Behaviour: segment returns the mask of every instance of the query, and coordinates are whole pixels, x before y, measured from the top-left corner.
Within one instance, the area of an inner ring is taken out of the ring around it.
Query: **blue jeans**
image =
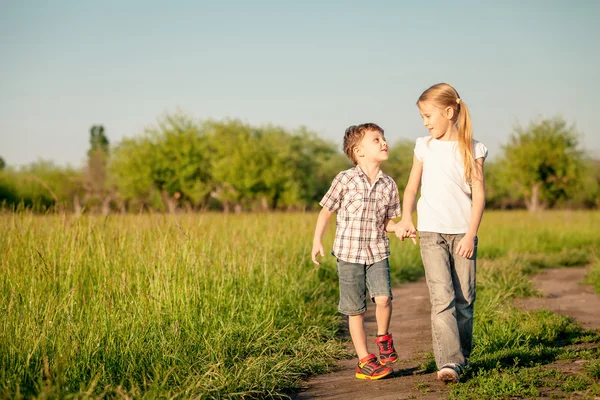
[[[386,296],[392,298],[388,258],[371,264],[365,264],[351,263],[338,259],[337,264],[340,298],[338,309],[339,312],[345,315],[356,315],[363,314],[367,309],[366,292],[367,289],[373,302],[375,297]]]
[[[423,262],[430,296],[433,346],[437,367],[452,366],[461,371],[468,362],[472,347],[472,340],[474,305],[476,294],[476,268],[477,238],[475,238],[475,249],[472,257],[468,259],[455,253],[457,247],[464,234],[442,234],[431,232],[420,232],[420,249]]]

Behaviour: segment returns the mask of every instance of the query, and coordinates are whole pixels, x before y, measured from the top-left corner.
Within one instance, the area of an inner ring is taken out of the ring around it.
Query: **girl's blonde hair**
[[[469,111],[467,106],[453,87],[446,83],[440,83],[430,87],[422,93],[417,102],[417,104],[425,102],[431,102],[443,109],[450,107],[454,110],[454,115],[453,120],[458,128],[458,141],[459,149],[463,162],[465,172],[464,176],[467,183],[471,185],[475,164],[473,150],[473,142],[472,125]]]

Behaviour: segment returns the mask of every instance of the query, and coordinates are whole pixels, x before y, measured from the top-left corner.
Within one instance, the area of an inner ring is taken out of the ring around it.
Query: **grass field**
[[[0,215],[0,397],[141,397],[250,398],[285,397],[307,375],[326,371],[344,353],[337,310],[337,282],[334,260],[330,255],[319,268],[309,261],[316,214],[185,215],[177,216],[155,215],[95,217],[39,216],[24,213]],[[547,312],[525,313],[511,306],[510,298],[535,294],[526,276],[540,268],[598,263],[600,212],[548,212],[532,216],[523,212],[487,212],[479,236],[478,295],[473,366],[469,381],[451,389],[451,396],[481,398],[496,392],[508,396],[532,396],[538,386],[558,379],[545,370],[536,372],[541,365],[561,357],[588,357],[590,367],[572,387],[600,395],[597,383],[600,353],[578,353],[567,345],[600,342],[598,334],[583,331],[567,319]],[[417,246],[392,239],[392,264],[394,282],[414,280],[423,274]],[[596,267],[587,279],[600,287]],[[334,231],[331,225],[324,245],[330,249]]]

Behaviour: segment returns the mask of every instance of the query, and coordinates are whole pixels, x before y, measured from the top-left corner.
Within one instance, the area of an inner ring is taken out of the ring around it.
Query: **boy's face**
[[[360,141],[355,150],[356,159],[360,162],[362,161],[367,162],[382,162],[388,159],[389,155],[387,143],[382,133],[377,131],[369,130],[365,134],[362,140]]]

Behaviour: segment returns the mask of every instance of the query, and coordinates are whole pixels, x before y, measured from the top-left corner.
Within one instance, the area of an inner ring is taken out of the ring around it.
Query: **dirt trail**
[[[432,352],[431,337],[429,296],[425,281],[401,285],[393,290],[394,300],[394,307],[390,331],[394,336],[395,347],[401,359],[394,365],[394,375],[377,381],[365,381],[354,378],[356,359],[340,361],[339,369],[335,372],[315,377],[307,382],[307,389],[300,392],[293,398],[297,400],[312,399],[376,399],[380,400],[405,399],[437,399],[446,397],[447,390],[444,384],[436,380],[436,373],[425,373],[420,366],[427,361],[424,354]],[[378,355],[374,339],[376,328],[374,305],[369,305],[365,320],[367,331],[370,335],[368,341],[370,351]]]
[[[532,278],[535,286],[545,296],[540,298],[533,298],[521,299],[516,303],[528,310],[533,310],[543,308],[548,309],[556,313],[571,317],[586,329],[600,329],[600,295],[595,293],[593,286],[581,284],[588,271],[588,267],[573,268],[547,269]]]
[[[321,399],[340,399],[349,400],[366,398],[379,400],[414,399],[434,399],[447,398],[447,387],[436,379],[436,373],[425,373],[420,366],[427,361],[425,354],[431,352],[430,306],[425,280],[419,282],[402,285],[394,289],[394,309],[390,330],[393,334],[400,361],[394,365],[394,375],[378,381],[364,381],[354,378],[355,359],[341,361],[336,372],[315,377],[306,382],[306,389],[292,397],[296,400]],[[518,299],[517,305],[530,310],[544,308],[573,318],[585,329],[600,329],[600,295],[596,294],[592,286],[581,284],[588,270],[587,268],[563,268],[546,270],[532,278],[535,287],[546,296],[539,298]],[[366,316],[366,332],[373,334],[376,330],[374,311],[374,306],[370,306]],[[377,354],[373,335],[369,335],[369,350]]]

